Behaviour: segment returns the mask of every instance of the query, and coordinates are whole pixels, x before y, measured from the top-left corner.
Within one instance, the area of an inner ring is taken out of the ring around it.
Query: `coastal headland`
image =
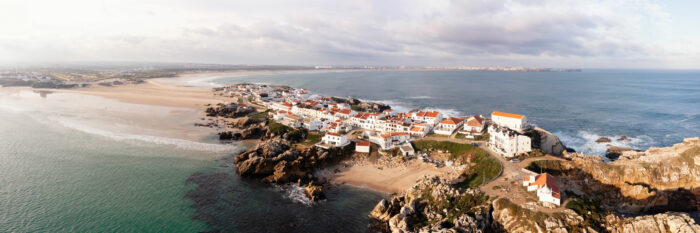
[[[143,132],[161,136],[165,134],[185,140],[199,140],[202,136],[216,133],[221,141],[241,140],[256,143],[234,158],[235,172],[241,176],[269,183],[298,185],[310,200],[323,199],[323,188],[345,184],[386,192],[390,196],[379,203],[370,214],[375,228],[380,231],[395,232],[461,231],[466,232],[699,232],[700,228],[685,212],[697,210],[699,193],[697,189],[700,176],[700,139],[688,139],[670,148],[651,148],[645,151],[622,151],[615,162],[607,162],[599,156],[582,155],[569,150],[553,135],[542,129],[524,129],[520,135],[531,138],[529,151],[509,156],[503,156],[508,150],[490,141],[489,134],[501,133],[501,128],[489,128],[496,121],[493,117],[473,116],[442,116],[435,120],[425,111],[418,110],[405,113],[393,112],[388,105],[347,98],[316,96],[309,90],[281,86],[240,84],[214,89],[188,87],[187,80],[210,74],[172,78],[150,79],[138,83],[66,89],[35,89],[31,91],[97,96],[130,104],[167,107],[153,112],[173,114],[172,118],[160,118],[156,124],[142,111],[113,111],[113,118],[128,118],[127,122],[146,128]],[[528,177],[547,173],[554,178],[561,204],[552,205],[542,202],[538,192],[529,191],[522,184]],[[479,117],[483,117],[481,132],[453,130],[445,135],[434,133],[444,129],[443,120],[449,120],[462,126]],[[27,88],[1,88],[5,95],[31,90]]]

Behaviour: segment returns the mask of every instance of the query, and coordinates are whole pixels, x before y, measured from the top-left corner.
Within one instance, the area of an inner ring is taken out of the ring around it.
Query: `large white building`
[[[520,131],[529,127],[526,116],[522,115],[509,113],[499,112],[494,111],[492,114],[492,120],[495,124],[515,130]]]
[[[531,139],[527,136],[517,131],[504,127],[502,127],[496,124],[491,124],[488,128],[488,133],[490,134],[489,141],[488,145],[490,149],[500,154],[505,157],[512,157],[524,153],[531,151]]]
[[[473,138],[473,136],[477,135],[481,135],[485,127],[485,119],[479,115],[474,115],[466,120],[466,122],[460,132],[465,135],[466,135],[467,138]]]
[[[560,187],[556,183],[555,178],[550,175],[546,173],[537,175],[533,175],[525,177],[523,182],[523,186],[526,186],[528,191],[537,191],[537,195],[540,201],[553,204],[559,206],[561,203],[561,196]]]

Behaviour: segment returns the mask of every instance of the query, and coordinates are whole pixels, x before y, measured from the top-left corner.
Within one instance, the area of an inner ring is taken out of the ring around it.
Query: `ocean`
[[[293,188],[264,185],[254,180],[242,179],[232,173],[231,160],[246,144],[218,144],[212,134],[192,141],[169,136],[182,129],[191,129],[192,123],[184,121],[172,126],[179,130],[159,131],[134,129],[133,125],[180,121],[201,113],[178,109],[137,106],[84,95],[55,93],[46,95],[26,91],[18,94],[0,94],[0,232],[195,232],[210,231],[233,232],[368,232],[368,213],[385,194],[346,186],[333,187],[327,191],[328,200],[309,205]],[[679,71],[602,71],[574,73],[525,73],[470,71],[391,71],[301,72],[207,77],[199,80],[191,80],[181,85],[215,86],[243,82],[285,84],[295,87],[304,87],[322,95],[345,96],[388,103],[398,110],[417,108],[439,110],[452,115],[487,114],[494,110],[526,114],[531,122],[556,134],[568,146],[585,153],[602,153],[605,146],[592,142],[600,136],[615,138],[624,135],[633,140],[611,143],[642,149],[652,146],[669,146],[685,137],[700,136],[700,73]],[[122,115],[134,116],[142,113],[142,117],[123,120]],[[168,118],[152,118],[169,114]],[[98,106],[87,110],[85,105]]]
[[[221,77],[207,80],[208,85],[224,85],[244,82],[282,84],[298,88],[308,88],[314,93],[333,96],[352,97],[364,100],[377,101],[392,105],[397,110],[406,111],[414,108],[436,110],[452,116],[480,114],[489,116],[493,110],[527,115],[530,122],[555,134],[569,147],[583,153],[603,155],[608,144],[645,150],[651,146],[662,147],[681,142],[683,138],[700,136],[700,71],[614,70],[585,70],[581,72],[511,72],[489,71],[357,71],[335,72],[291,72],[275,74]],[[609,137],[613,142],[603,144],[594,142],[601,137]],[[626,136],[629,140],[617,141],[621,136]]]

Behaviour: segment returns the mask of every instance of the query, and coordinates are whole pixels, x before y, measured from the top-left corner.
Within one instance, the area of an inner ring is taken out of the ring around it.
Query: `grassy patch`
[[[259,119],[267,118],[269,111],[270,110],[265,110],[267,111],[259,112],[249,116],[250,118]]]
[[[466,136],[464,134],[458,133],[457,133],[455,137],[458,139],[466,139]]]
[[[463,188],[476,187],[496,177],[500,173],[501,165],[498,161],[479,148],[470,144],[463,144],[444,141],[420,140],[412,142],[415,149],[422,152],[427,152],[434,149],[441,150],[446,150],[450,152],[450,159],[454,160],[456,164],[463,164],[469,162],[469,167],[465,173],[466,179],[462,182],[458,183],[458,186]]]
[[[457,195],[451,195],[440,197],[436,197],[432,196],[431,187],[427,187],[422,191],[421,201],[427,204],[426,208],[430,208],[434,210],[440,210],[446,221],[439,223],[444,224],[452,224],[455,219],[466,214],[466,215],[473,216],[478,212],[485,212],[487,208],[485,204],[489,197],[480,192],[475,195],[464,193]],[[419,212],[409,215],[414,227],[415,231],[425,226],[437,223],[443,219],[428,219]],[[447,212],[442,212],[442,210],[447,210]]]
[[[286,133],[287,133],[287,137],[286,139],[293,142],[300,142],[306,138],[308,134],[308,132],[304,129],[295,129],[279,123],[272,119],[268,119],[267,123],[269,131],[274,133],[278,135],[282,135]]]
[[[518,159],[521,161],[522,161],[529,158],[541,157],[547,155],[542,150],[538,149],[534,149],[526,153],[519,154],[519,155],[508,158],[508,160]]]
[[[544,227],[545,226],[544,222],[549,216],[548,214],[540,212],[534,212],[524,208],[507,200],[502,198],[497,201],[497,205],[504,209],[508,209],[511,213],[516,219],[520,219],[527,220],[523,223],[533,232],[537,232],[537,228],[534,224]]]
[[[313,145],[321,141],[323,136],[326,134],[324,133],[310,133],[308,134],[307,134],[305,139],[303,143],[301,144],[308,145]]]
[[[600,201],[592,198],[580,197],[572,192],[566,191],[565,192],[569,199],[568,203],[566,204],[566,208],[571,209],[584,218],[584,222],[583,225],[586,226],[596,227],[605,222],[605,217],[610,213],[601,207]]]
[[[488,141],[490,137],[490,134],[487,132],[486,132],[481,135],[476,135],[473,140],[476,141]]]

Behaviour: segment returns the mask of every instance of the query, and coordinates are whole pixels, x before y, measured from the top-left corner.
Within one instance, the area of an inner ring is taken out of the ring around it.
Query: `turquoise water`
[[[224,232],[368,232],[368,213],[384,194],[356,188],[340,186],[327,190],[328,201],[308,205],[297,189],[260,184],[257,180],[242,179],[234,174],[231,160],[242,144],[222,145],[209,137],[202,137],[199,143],[166,137],[159,137],[108,131],[124,127],[115,127],[108,121],[86,118],[86,114],[60,110],[64,107],[50,105],[24,106],[6,96],[0,95],[0,232],[201,232],[205,231]],[[73,96],[71,100],[86,101],[88,96]],[[111,125],[100,129],[95,122]],[[58,94],[52,94],[47,97],[62,100]]]
[[[488,116],[493,110],[525,114],[531,122],[559,136],[567,146],[588,154],[603,154],[607,145],[593,142],[601,136],[616,138],[625,135],[630,141],[612,141],[613,145],[645,149],[651,146],[669,146],[681,142],[684,137],[700,137],[700,71],[586,70],[582,72],[507,72],[485,71],[370,71],[295,73],[222,77],[211,81],[215,86],[244,82],[284,84],[299,88],[304,87],[315,93],[334,96],[349,96],[367,100],[382,101],[404,111],[413,108],[436,109],[452,115],[483,114]]]
[[[184,185],[184,180],[196,171],[217,169],[215,161],[190,159],[186,158],[200,152],[180,150],[142,143],[116,142],[112,140],[67,129],[38,123],[25,115],[3,112],[0,117],[0,232],[194,232],[208,230],[207,224],[190,219],[193,212],[189,207],[192,203],[182,195],[191,188]]]

